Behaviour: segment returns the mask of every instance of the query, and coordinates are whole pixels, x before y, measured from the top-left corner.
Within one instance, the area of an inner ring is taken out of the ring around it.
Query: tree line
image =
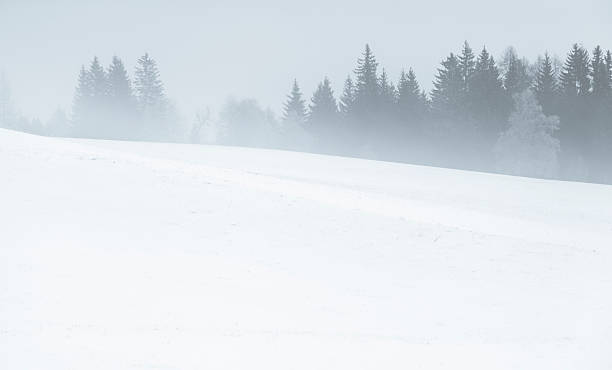
[[[15,114],[8,103],[8,91],[0,78],[0,126],[48,135],[131,140],[174,141],[267,147],[315,152],[540,177],[612,183],[612,53],[598,46],[591,52],[575,43],[563,61],[546,53],[533,63],[519,56],[513,48],[508,48],[497,61],[485,47],[476,53],[466,41],[458,53],[451,53],[440,62],[430,93],[421,88],[414,69],[403,70],[395,81],[382,69],[368,44],[345,80],[338,98],[328,77],[322,80],[307,103],[297,81],[293,82],[279,118],[269,109],[262,109],[254,99],[230,99],[214,119],[209,111],[199,113],[191,128],[182,127],[176,112],[166,94],[156,62],[147,54],[139,58],[132,78],[116,55],[105,69],[97,57],[79,71],[71,114],[58,112],[44,125],[38,120],[28,120]]]
[[[598,46],[590,53],[578,44],[574,44],[563,63],[546,53],[534,63],[519,57],[513,48],[508,48],[499,62],[484,47],[477,55],[466,41],[458,54],[451,53],[441,61],[433,83],[433,90],[428,94],[420,87],[413,69],[402,71],[396,83],[392,82],[384,69],[380,70],[371,48],[367,45],[352,74],[346,78],[342,92],[336,100],[328,78],[322,79],[307,106],[296,80],[285,103],[282,122],[299,124],[312,134],[323,151],[376,158],[542,177],[604,182],[612,182],[612,53]]]

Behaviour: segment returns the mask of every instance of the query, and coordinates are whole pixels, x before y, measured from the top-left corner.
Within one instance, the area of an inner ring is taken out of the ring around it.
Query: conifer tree
[[[464,101],[463,79],[458,58],[452,52],[442,63],[435,78],[431,104],[432,106],[432,113],[438,118],[457,120],[465,120]]]
[[[119,106],[124,107],[132,104],[134,97],[130,79],[122,61],[118,57],[114,56],[107,72],[108,80],[108,95],[111,102],[114,106],[119,107]]]
[[[344,118],[348,117],[352,110],[355,99],[355,87],[352,80],[349,75],[345,81],[342,95],[340,99],[339,108],[341,114]]]
[[[331,86],[330,80],[326,77],[318,86],[311,99],[311,103],[309,107],[308,121],[310,125],[329,125],[336,121],[338,113],[338,107]]]
[[[531,86],[531,80],[528,73],[528,66],[526,61],[519,58],[514,48],[510,47],[507,50],[504,56],[503,64],[505,67],[504,81],[504,86],[509,95],[511,96],[517,93],[520,93],[527,89]]]
[[[499,71],[495,63],[494,59],[484,47],[477,59],[474,70],[469,81],[469,89],[467,97],[469,113],[471,117],[475,120],[481,133],[485,135],[487,140],[491,143],[499,134],[505,121],[506,121],[511,107],[511,102],[504,90]]]
[[[420,121],[424,118],[425,110],[425,104],[423,100],[424,96],[421,90],[415,74],[412,68],[410,68],[407,74],[402,70],[398,84],[398,107],[400,120],[412,124]]]
[[[108,93],[108,84],[106,72],[104,70],[97,57],[94,57],[89,69],[89,75],[91,87],[92,97],[96,100],[96,104],[103,104],[104,99]]]
[[[137,64],[134,83],[138,101],[141,110],[148,115],[152,114],[157,115],[163,114],[167,102],[165,95],[164,88],[156,62],[146,53],[142,57],[138,59]]]
[[[606,63],[606,56],[600,46],[597,46],[593,52],[593,57],[591,61],[592,92],[594,98],[600,102],[610,97],[610,94],[612,87],[610,83],[610,76],[607,64]]]
[[[384,67],[380,76],[379,81],[380,102],[382,111],[386,113],[390,113],[395,105],[397,92],[395,87],[388,77]]]
[[[108,97],[110,120],[109,135],[114,138],[127,139],[132,138],[137,136],[136,129],[137,129],[136,118],[137,107],[130,79],[122,61],[118,57],[114,56],[107,72],[108,80]]]
[[[377,113],[379,98],[379,86],[377,72],[378,63],[367,43],[362,57],[358,59],[357,68],[355,69],[356,81],[355,91],[354,110],[361,118],[367,119],[373,117],[366,117]]]
[[[287,97],[287,101],[284,106],[283,119],[284,123],[289,121],[302,125],[306,120],[306,110],[305,103],[302,96],[297,80],[294,80],[290,94]]]
[[[561,83],[561,88],[564,95],[568,97],[585,96],[589,94],[591,87],[589,54],[585,49],[577,44],[574,44],[566,60],[560,77]]]
[[[544,114],[551,114],[554,108],[557,92],[557,76],[556,76],[552,61],[548,53],[545,53],[544,57],[539,64],[534,87],[534,91],[539,103],[542,107]]]
[[[475,57],[472,50],[467,41],[465,41],[463,47],[461,55],[458,57],[459,61],[459,66],[461,73],[461,77],[463,81],[463,89],[466,93],[468,90],[470,81],[475,70],[476,64]]]

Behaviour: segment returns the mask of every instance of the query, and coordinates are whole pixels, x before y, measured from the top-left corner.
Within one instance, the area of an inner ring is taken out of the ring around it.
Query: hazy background
[[[453,1],[358,1],[354,0],[293,2],[277,0],[253,1],[137,0],[133,1],[31,0],[0,0],[0,67],[11,81],[13,102],[26,115],[47,119],[58,106],[69,110],[80,64],[88,64],[96,54],[106,66],[114,53],[122,58],[131,72],[137,57],[148,51],[157,61],[169,95],[184,115],[191,117],[196,109],[208,105],[216,108],[231,94],[241,97],[253,97],[278,112],[289,90],[292,79],[297,77],[307,98],[324,75],[329,75],[338,97],[347,72],[353,69],[365,42],[370,43],[381,65],[396,80],[402,67],[413,66],[423,87],[429,90],[438,62],[450,52],[459,50],[463,41],[467,39],[477,52],[485,44],[497,58],[507,45],[515,45],[520,55],[533,59],[547,49],[563,58],[573,42],[584,42],[589,51],[598,43],[609,46],[612,35],[612,2],[605,0],[576,1],[572,0],[543,1],[523,0],[499,2],[481,0]]]

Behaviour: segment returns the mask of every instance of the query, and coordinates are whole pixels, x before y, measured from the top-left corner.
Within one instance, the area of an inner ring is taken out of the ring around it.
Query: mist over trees
[[[520,56],[511,46],[496,60],[485,46],[474,50],[467,41],[458,50],[442,58],[433,80],[433,89],[428,93],[419,84],[416,72],[409,65],[397,76],[390,76],[381,65],[370,46],[366,45],[351,71],[335,92],[331,80],[324,76],[312,94],[303,92],[297,80],[289,81],[282,112],[278,117],[271,110],[261,107],[255,100],[230,98],[216,116],[208,110],[198,113],[191,127],[181,127],[177,113],[167,96],[156,62],[147,53],[138,59],[134,73],[130,75],[121,59],[115,56],[105,68],[97,57],[79,71],[71,112],[57,111],[44,126],[39,120],[24,119],[12,106],[6,78],[0,78],[0,126],[45,135],[130,140],[175,141],[261,147],[306,151],[538,177],[612,183],[612,53],[598,46],[591,52],[574,43],[563,62],[546,52],[533,63]]]

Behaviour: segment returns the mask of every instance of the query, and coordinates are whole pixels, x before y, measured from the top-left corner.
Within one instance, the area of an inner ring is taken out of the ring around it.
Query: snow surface
[[[137,143],[47,138],[0,130],[0,369],[379,369],[611,369],[612,357],[612,186],[541,180],[282,151],[176,144]]]

